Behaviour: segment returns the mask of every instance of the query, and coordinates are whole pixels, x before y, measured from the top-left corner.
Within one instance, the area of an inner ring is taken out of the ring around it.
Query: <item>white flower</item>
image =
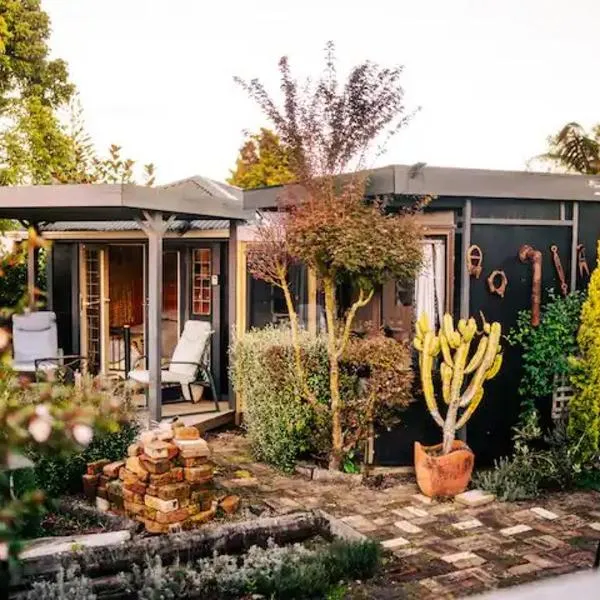
[[[72,433],[73,437],[78,444],[82,446],[87,446],[91,441],[93,437],[93,432],[92,428],[88,425],[82,424],[77,424],[72,428]]]
[[[29,432],[33,438],[36,442],[41,443],[47,441],[50,436],[52,430],[51,423],[46,418],[34,417],[30,422],[28,428]]]
[[[1,543],[0,544],[0,561],[7,561],[8,559],[8,544],[4,542],[3,542]]]
[[[46,420],[51,420],[51,417],[48,406],[44,404],[43,404],[36,406],[36,407],[35,411],[37,416]]]

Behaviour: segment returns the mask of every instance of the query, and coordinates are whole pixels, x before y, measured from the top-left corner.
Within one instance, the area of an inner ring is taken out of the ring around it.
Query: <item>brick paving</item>
[[[245,477],[227,477],[221,484],[240,493],[249,503],[265,503],[277,514],[303,509],[321,508],[370,538],[379,541],[391,555],[386,564],[386,594],[369,597],[428,600],[457,598],[491,589],[522,584],[539,578],[559,575],[590,568],[600,535],[600,493],[583,492],[548,494],[536,501],[512,503],[495,502],[473,509],[454,502],[435,502],[421,496],[413,483],[400,483],[380,490],[347,483],[309,480],[299,475],[286,476],[263,464],[252,462],[246,438],[226,431],[209,440],[215,462],[224,475],[243,468]]]

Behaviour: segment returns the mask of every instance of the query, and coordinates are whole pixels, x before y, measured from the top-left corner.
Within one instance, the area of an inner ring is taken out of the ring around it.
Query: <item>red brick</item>
[[[180,501],[190,498],[190,487],[188,483],[183,482],[179,483],[170,484],[163,486],[158,489],[158,498],[165,500],[169,500],[176,499]]]
[[[82,476],[83,485],[83,489],[85,497],[89,500],[94,501],[96,495],[96,491],[98,483],[99,475],[86,475],[88,474]]]
[[[182,426],[184,427],[179,427],[174,430],[174,438],[177,440],[195,440],[200,438],[200,433],[198,429],[194,427],[190,427]]]
[[[225,513],[230,514],[235,513],[238,509],[240,504],[241,498],[236,495],[229,495],[222,499],[219,504],[220,508],[222,508]]]
[[[144,467],[141,463],[140,459],[136,456],[137,457],[129,457],[126,462],[126,466],[127,470],[133,473],[143,482],[148,481],[150,473]]]
[[[213,519],[215,515],[215,509],[211,508],[210,510],[203,511],[191,516],[189,520],[191,526],[196,526],[204,523]]]
[[[93,475],[100,474],[102,471],[104,466],[110,463],[110,461],[106,459],[96,461],[87,464],[87,475]]]
[[[167,524],[159,523],[155,521],[147,519],[143,519],[142,521],[148,533],[157,534],[169,533],[169,525]]]
[[[170,471],[160,474],[151,474],[150,479],[150,483],[154,485],[163,485],[176,483],[184,480],[182,467],[173,467]]]
[[[190,482],[197,483],[202,483],[207,482],[212,480],[213,476],[213,469],[212,465],[206,465],[201,466],[185,468],[184,473],[185,480]]]
[[[163,512],[159,511],[156,512],[156,521],[160,523],[165,523],[169,524],[178,522],[186,520],[189,516],[189,512],[187,508],[179,508],[179,509],[167,512]]]
[[[143,515],[146,508],[144,504],[135,503],[129,502],[124,502],[124,507],[127,512],[131,514],[138,515]]]
[[[169,471],[172,465],[170,461],[166,458],[158,460],[149,458],[147,455],[143,454],[138,457],[142,466],[152,475],[163,474]]]
[[[125,461],[116,461],[103,466],[103,474],[109,478],[114,479],[118,477],[120,468],[125,466]]]
[[[170,444],[166,442],[162,441],[155,441],[148,443],[144,444],[143,452],[149,459],[158,460],[164,459],[168,458]]]
[[[200,466],[207,463],[209,459],[208,456],[201,456],[203,457],[182,458],[182,464],[186,467],[195,467]]]
[[[139,494],[133,491],[123,487],[123,498],[125,502],[131,503],[144,504],[144,494]]]

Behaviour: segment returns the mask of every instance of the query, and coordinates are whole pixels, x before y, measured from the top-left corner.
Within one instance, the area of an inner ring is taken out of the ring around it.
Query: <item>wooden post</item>
[[[35,248],[32,243],[28,240],[27,255],[27,280],[28,302],[28,306],[31,311],[35,310],[36,300],[35,302],[36,293],[35,295],[36,263],[36,255]]]
[[[160,212],[152,213],[144,211],[144,221],[140,221],[140,225],[148,237],[148,332],[147,349],[149,373],[148,402],[151,422],[159,423],[162,417],[161,361],[162,347],[162,288],[163,260],[163,236],[175,216],[171,216],[166,222]]]

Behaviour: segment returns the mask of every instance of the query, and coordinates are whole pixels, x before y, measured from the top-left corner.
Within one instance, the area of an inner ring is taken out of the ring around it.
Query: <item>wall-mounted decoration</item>
[[[583,278],[585,273],[589,279],[590,273],[587,261],[585,247],[583,244],[578,244],[577,249],[577,253],[578,267],[580,278]]]
[[[487,281],[488,287],[490,292],[498,295],[502,298],[504,297],[506,288],[508,284],[508,280],[506,275],[504,271],[500,270],[495,270],[488,276]]]
[[[540,322],[541,288],[542,284],[542,253],[526,243],[519,250],[518,256],[521,262],[530,262],[532,265],[532,281],[531,304],[531,313],[532,311],[531,322],[532,326],[537,327]]]
[[[478,279],[482,272],[483,258],[483,254],[481,248],[477,245],[471,245],[468,249],[466,258],[467,262],[468,273]]]
[[[563,295],[563,297],[567,295],[568,291],[568,286],[565,279],[565,276],[560,257],[558,251],[558,246],[553,244],[550,248],[552,255],[553,262],[556,270],[559,281],[561,294]]]

